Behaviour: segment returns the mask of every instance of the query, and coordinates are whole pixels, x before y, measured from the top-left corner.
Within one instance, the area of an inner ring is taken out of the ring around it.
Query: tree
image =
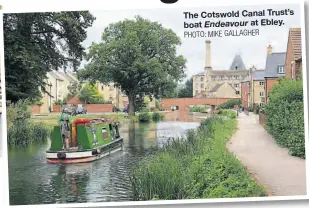
[[[91,26],[95,18],[88,12],[48,12],[44,13],[26,13],[4,14],[3,18],[4,28],[4,37],[5,59],[6,93],[7,99],[15,102],[18,100],[27,98],[31,100],[41,96],[39,88],[46,92],[45,85],[46,74],[53,69],[56,70],[63,68],[71,67],[76,70],[85,54],[85,50],[81,43],[86,39],[87,35],[86,29]]]
[[[85,104],[93,104],[104,103],[104,101],[102,95],[99,94],[97,89],[96,86],[92,85],[88,83],[86,83],[82,89],[80,91],[78,95],[78,97],[79,101]]]
[[[90,49],[88,56],[89,64],[79,73],[79,77],[83,79],[88,79],[92,81],[99,81],[103,83],[114,82],[116,86],[121,88],[128,97],[129,103],[129,114],[134,116],[137,106],[143,103],[144,96],[149,96],[150,99],[164,97],[169,91],[177,86],[177,81],[181,80],[184,76],[184,70],[186,61],[183,56],[176,55],[176,47],[181,44],[180,38],[171,30],[165,28],[160,24],[156,22],[151,22],[139,16],[132,20],[127,19],[110,25],[104,30],[101,43],[93,43]]]
[[[80,83],[76,81],[75,81],[70,85],[68,87],[69,92],[66,98],[67,101],[74,97],[74,96],[78,95],[78,94],[82,87]]]
[[[185,87],[181,89],[180,90],[178,94],[178,97],[181,98],[193,97],[193,78],[192,78],[188,80],[187,80],[185,84]]]

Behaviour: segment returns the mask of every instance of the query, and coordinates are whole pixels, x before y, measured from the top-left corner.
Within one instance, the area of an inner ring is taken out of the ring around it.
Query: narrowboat
[[[78,118],[73,121],[71,125],[71,129],[70,148],[66,150],[63,150],[63,140],[61,134],[60,126],[55,126],[51,133],[51,144],[50,148],[46,153],[47,163],[81,163],[94,161],[109,155],[115,152],[123,150],[123,138],[119,134],[119,128],[118,130],[119,123],[112,119],[105,118],[95,119],[82,118]]]

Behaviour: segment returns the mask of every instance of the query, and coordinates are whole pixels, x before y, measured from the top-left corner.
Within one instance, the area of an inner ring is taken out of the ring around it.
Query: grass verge
[[[211,117],[202,122],[199,128],[193,131],[189,131],[185,139],[180,138],[171,140],[168,144],[153,157],[143,160],[137,167],[132,170],[131,178],[131,182],[133,194],[133,200],[154,200],[158,199],[163,200],[186,199],[211,198],[257,197],[266,196],[266,191],[252,179],[249,174],[241,164],[226,148],[226,143],[235,131],[237,122],[235,118],[234,112],[224,113],[229,116],[219,117]]]

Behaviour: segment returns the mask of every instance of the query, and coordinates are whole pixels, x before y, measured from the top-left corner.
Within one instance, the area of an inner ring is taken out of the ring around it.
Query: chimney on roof
[[[205,67],[207,68],[211,68],[211,48],[210,46],[211,42],[210,40],[206,40],[206,58]]]
[[[272,46],[270,44],[267,48],[267,55],[268,55],[272,54]]]

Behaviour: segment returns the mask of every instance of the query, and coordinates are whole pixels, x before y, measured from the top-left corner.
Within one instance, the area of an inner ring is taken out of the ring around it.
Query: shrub
[[[237,113],[234,111],[225,109],[225,110],[222,111],[222,115],[226,116],[231,119],[235,119],[237,117]]]
[[[8,103],[7,108],[7,117],[8,139],[8,145],[22,145],[24,146],[32,143],[45,141],[49,135],[49,129],[40,124],[34,124],[29,121],[29,119],[31,116],[30,106],[28,105],[31,103],[25,100],[23,101],[19,101],[16,103]]]
[[[152,115],[153,122],[154,121],[156,121],[163,120],[164,116],[163,114],[156,112],[155,111]]]
[[[53,103],[56,105],[65,105],[66,103],[66,101],[58,100]]]
[[[190,112],[205,112],[206,110],[206,108],[204,108],[195,106],[190,108]]]
[[[138,115],[138,120],[141,122],[149,122],[150,120],[150,114],[147,112],[143,112]]]
[[[156,109],[160,109],[161,105],[160,107],[160,103],[159,100],[156,100],[155,103],[155,107]]]
[[[266,124],[269,132],[280,146],[288,148],[291,155],[305,158],[305,151],[304,120],[303,95],[303,91],[302,80],[295,81],[288,79],[283,79],[278,81],[280,82],[274,85],[269,95],[269,102],[265,106],[264,112],[267,118],[267,122]]]
[[[223,119],[219,117],[212,117],[203,121],[198,129],[189,131],[186,138],[172,139],[163,149],[158,151],[152,158],[146,158],[136,167],[132,168],[132,174],[130,174],[130,178],[133,195],[133,200],[147,200],[160,199],[164,200],[177,199],[212,198],[243,197],[254,197],[265,196],[265,192],[262,187],[256,184],[237,159],[226,148],[226,143],[233,133],[236,127],[236,119]]]
[[[8,129],[8,144],[11,145],[18,146],[16,145],[26,146],[30,144],[46,142],[47,138],[49,137],[49,133],[50,133],[49,129],[40,124],[36,124],[28,122],[25,122],[17,121],[9,128]]]
[[[220,105],[219,106],[220,109],[229,109],[234,108],[235,104],[236,105],[240,106],[241,104],[241,99],[233,99],[229,100]]]

